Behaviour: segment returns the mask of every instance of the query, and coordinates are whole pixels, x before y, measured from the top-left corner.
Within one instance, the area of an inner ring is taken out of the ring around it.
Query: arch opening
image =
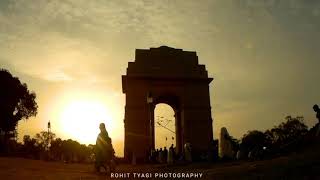
[[[160,103],[155,106],[154,112],[154,116],[155,142],[155,149],[158,149],[166,147],[168,149],[173,143],[173,147],[176,147],[176,123],[175,112],[173,108],[169,105],[165,103]]]

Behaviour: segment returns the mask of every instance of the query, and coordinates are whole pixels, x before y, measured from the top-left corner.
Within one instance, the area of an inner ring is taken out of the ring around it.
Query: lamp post
[[[154,99],[153,101],[152,93],[150,91],[147,96],[147,101],[149,109],[149,113],[150,129],[150,137],[149,135],[151,148],[150,150],[154,149],[155,145],[154,144],[154,118],[152,117],[153,113],[152,114],[153,108],[152,110],[153,103]]]
[[[46,159],[49,160],[50,160],[51,155],[50,150],[52,138],[51,133],[52,135],[51,130],[51,125],[50,121],[48,121],[47,126],[47,138],[45,143]]]
[[[51,137],[52,139],[51,134],[51,124],[49,120],[47,126],[48,130],[47,145],[47,149],[48,151],[51,145],[51,139],[52,141]]]

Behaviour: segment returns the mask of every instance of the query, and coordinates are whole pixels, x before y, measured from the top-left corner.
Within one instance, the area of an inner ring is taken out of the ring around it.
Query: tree
[[[267,144],[267,140],[266,136],[263,132],[256,130],[252,131],[250,131],[246,134],[244,135],[242,139],[241,146],[249,152],[250,151],[256,148],[261,148]]]
[[[29,157],[38,159],[39,157],[40,149],[41,151],[40,147],[37,146],[36,143],[37,142],[35,138],[32,138],[28,135],[24,135],[23,140],[23,150],[25,154],[26,152],[26,157]]]
[[[80,143],[71,139],[67,139],[69,140],[63,140],[62,143],[62,150],[64,158],[64,160],[68,162],[72,162],[77,161],[78,157],[78,151],[80,148]]]
[[[52,154],[54,160],[58,160],[58,161],[62,159],[62,142],[63,142],[61,138],[56,138],[58,139],[55,139],[51,141],[51,145],[50,150]]]
[[[262,159],[264,157],[265,153],[265,147],[268,147],[270,144],[267,134],[257,130],[252,130],[254,131],[248,131],[248,133],[244,135],[241,142],[240,149],[241,155],[243,156],[242,158],[258,159]]]
[[[276,154],[290,152],[297,150],[298,148],[302,146],[303,140],[308,131],[308,127],[304,123],[304,118],[301,116],[294,117],[288,116],[284,118],[286,120],[279,125],[271,129],[267,130],[263,133],[259,131],[251,131],[243,137],[242,141],[242,145],[248,149],[252,149],[257,146],[261,147],[262,146],[266,146],[271,154],[275,155]]]
[[[29,117],[36,116],[37,112],[38,106],[35,100],[36,98],[36,94],[28,90],[27,84],[20,82],[19,78],[13,76],[9,71],[0,68],[0,134],[3,134],[5,142],[7,141],[13,133],[16,128],[18,121],[24,119],[28,119]]]
[[[301,116],[294,117],[288,116],[284,119],[286,119],[286,122],[280,124],[279,127],[282,130],[284,134],[284,138],[287,143],[288,143],[297,139],[296,138],[300,137],[305,134],[308,130],[308,128],[304,123],[304,118]]]
[[[294,117],[290,116],[285,117],[286,121],[275,127],[270,130],[267,130],[265,133],[270,141],[277,146],[280,146],[298,140],[296,139],[303,136],[308,132],[308,128],[304,123],[304,118],[301,116]]]
[[[276,150],[277,151],[281,153],[282,152],[289,152],[294,151],[301,147],[303,143],[303,140],[308,131],[308,127],[304,124],[304,118],[301,116],[294,117],[288,116],[285,119],[287,120],[279,125],[279,126],[272,129],[270,130],[273,132],[274,140],[274,146]]]
[[[50,142],[55,139],[56,135],[54,133],[45,131],[41,131],[40,133],[37,133],[35,137],[37,146],[38,146],[46,150],[48,150],[49,146],[51,145]]]

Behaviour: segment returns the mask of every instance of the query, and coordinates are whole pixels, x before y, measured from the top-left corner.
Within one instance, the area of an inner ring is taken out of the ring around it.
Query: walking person
[[[108,167],[112,172],[114,169],[114,162],[113,164],[114,150],[112,144],[111,138],[109,136],[104,123],[101,123],[99,127],[100,131],[96,141],[95,154],[96,157],[95,168],[97,172],[100,172],[100,168],[103,167],[107,173]]]

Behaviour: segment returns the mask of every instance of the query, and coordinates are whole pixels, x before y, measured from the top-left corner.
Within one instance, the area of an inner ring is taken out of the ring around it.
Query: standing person
[[[112,144],[111,139],[109,136],[104,123],[101,123],[99,126],[100,132],[97,138],[96,143],[95,153],[96,157],[95,167],[97,172],[100,172],[100,168],[102,167],[107,171],[107,165],[110,169],[110,171],[113,170],[112,164],[111,163],[114,156],[114,150]]]
[[[316,117],[318,120],[317,126],[318,126],[316,134],[316,136],[319,136],[320,130],[320,109],[318,105],[316,103],[313,107],[313,109],[316,113]]]
[[[185,153],[184,157],[185,161],[190,162],[192,162],[192,153],[191,144],[187,142],[186,144],[185,142],[184,149],[184,153]]]
[[[168,164],[173,164],[174,158],[174,149],[173,144],[172,144],[169,149],[168,154],[168,156],[167,160]]]
[[[164,147],[163,156],[163,162],[166,163],[167,163],[167,161],[168,151],[166,147]]]
[[[163,163],[163,156],[164,154],[162,148],[160,148],[158,155],[158,159],[159,163]]]
[[[159,149],[156,149],[155,154],[155,162],[158,163],[159,163],[159,157],[158,159],[159,155]]]
[[[156,152],[155,152],[154,148],[152,148],[150,153],[150,157],[149,158],[151,159],[149,159],[151,163],[154,163],[155,161],[156,155],[155,157]]]

